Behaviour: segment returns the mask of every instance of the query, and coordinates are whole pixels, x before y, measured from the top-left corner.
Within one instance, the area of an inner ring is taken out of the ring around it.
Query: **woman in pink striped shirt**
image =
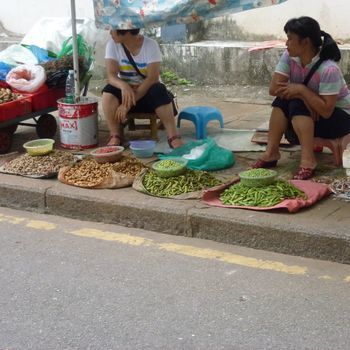
[[[332,139],[341,137],[350,133],[350,94],[343,76],[336,62],[340,60],[340,51],[335,42],[330,35],[322,31],[317,21],[309,17],[300,17],[288,21],[284,27],[287,38],[286,44],[287,48],[281,57],[270,84],[269,93],[276,97],[272,104],[272,111],[269,126],[268,144],[265,152],[253,166],[255,168],[266,168],[275,167],[280,157],[279,144],[284,133],[291,144],[301,144],[301,155],[300,166],[293,179],[309,179],[314,175],[317,164],[313,149],[314,137],[319,137]]]

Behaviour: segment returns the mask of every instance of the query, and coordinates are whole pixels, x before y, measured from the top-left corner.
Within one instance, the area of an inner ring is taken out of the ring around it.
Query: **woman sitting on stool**
[[[175,148],[180,147],[183,143],[180,136],[177,133],[173,109],[172,100],[168,93],[164,84],[160,83],[160,63],[162,59],[160,50],[158,44],[152,39],[143,36],[139,34],[140,29],[131,29],[129,30],[111,30],[111,38],[107,44],[105,57],[108,83],[104,88],[102,92],[102,103],[110,134],[108,145],[119,145],[122,143],[123,131],[123,124],[127,123],[127,112],[136,112],[151,113],[155,112],[160,119],[166,130],[170,147]],[[135,69],[127,54],[129,52],[136,65],[137,69]]]
[[[314,145],[314,137],[318,137],[331,139],[338,138],[350,133],[350,96],[349,91],[339,67],[335,62],[340,60],[341,55],[338,47],[330,35],[322,31],[317,21],[309,17],[301,17],[288,21],[284,27],[287,38],[286,44],[287,50],[283,53],[277,66],[271,82],[269,91],[272,96],[277,96],[273,103],[269,126],[268,142],[266,150],[262,156],[252,167],[257,168],[266,168],[275,167],[280,157],[279,144],[284,132],[289,142],[301,145],[301,157],[300,166],[293,179],[310,179],[314,174],[317,164],[313,149]]]

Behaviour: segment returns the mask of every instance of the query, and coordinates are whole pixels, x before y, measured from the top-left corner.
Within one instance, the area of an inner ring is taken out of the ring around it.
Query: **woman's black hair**
[[[331,59],[329,60],[339,61],[341,57],[340,51],[336,43],[332,37],[327,33],[321,30],[318,22],[314,19],[310,17],[305,16],[291,19],[285,24],[284,29],[286,34],[289,32],[297,34],[301,38],[309,38],[316,49],[321,48],[319,56],[323,60]],[[322,37],[324,38],[322,41]]]
[[[139,34],[140,30],[139,28],[135,29],[126,29],[128,30],[118,29],[116,31],[118,35],[120,35],[124,36],[125,35],[129,32],[131,35],[135,35],[134,36]]]

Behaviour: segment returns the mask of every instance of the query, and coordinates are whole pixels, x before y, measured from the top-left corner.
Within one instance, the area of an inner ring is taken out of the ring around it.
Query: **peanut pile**
[[[113,168],[112,164],[108,163],[101,164],[92,159],[83,159],[82,161],[75,164],[64,173],[64,179],[68,184],[76,186],[87,187],[94,187],[100,184],[107,178],[111,175]]]
[[[9,88],[0,88],[0,104],[13,101],[17,99],[22,97],[23,96],[17,93],[12,92]]]
[[[74,161],[74,156],[67,152],[56,150],[46,155],[38,156],[31,156],[27,154],[22,155],[4,164],[4,170],[8,172],[20,175],[29,175],[42,176],[58,172],[61,167],[66,166],[70,164]]]
[[[117,172],[132,176],[137,176],[145,167],[142,162],[141,162],[135,158],[128,157],[124,157],[118,162],[113,164],[113,169]]]

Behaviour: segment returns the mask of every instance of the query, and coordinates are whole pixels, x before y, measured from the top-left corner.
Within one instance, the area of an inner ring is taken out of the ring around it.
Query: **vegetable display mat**
[[[318,183],[308,180],[290,180],[290,183],[305,193],[307,197],[307,199],[298,198],[294,199],[286,199],[279,203],[273,206],[269,207],[242,206],[230,205],[224,205],[220,199],[220,195],[224,190],[240,180],[235,180],[233,181],[222,185],[212,189],[206,190],[203,195],[202,200],[207,204],[211,206],[230,208],[249,209],[253,210],[262,211],[280,209],[286,209],[292,213],[299,211],[301,208],[308,207],[314,204],[331,193],[331,191],[328,185],[322,183]]]
[[[166,196],[154,195],[148,191],[147,190],[144,186],[143,183],[143,179],[146,174],[149,170],[145,169],[137,176],[136,177],[132,185],[133,189],[137,191],[154,197],[170,199],[184,200],[195,199],[201,199],[205,190],[205,189],[197,191],[184,193],[182,194],[170,196]],[[215,189],[224,185],[219,185],[211,188]]]

